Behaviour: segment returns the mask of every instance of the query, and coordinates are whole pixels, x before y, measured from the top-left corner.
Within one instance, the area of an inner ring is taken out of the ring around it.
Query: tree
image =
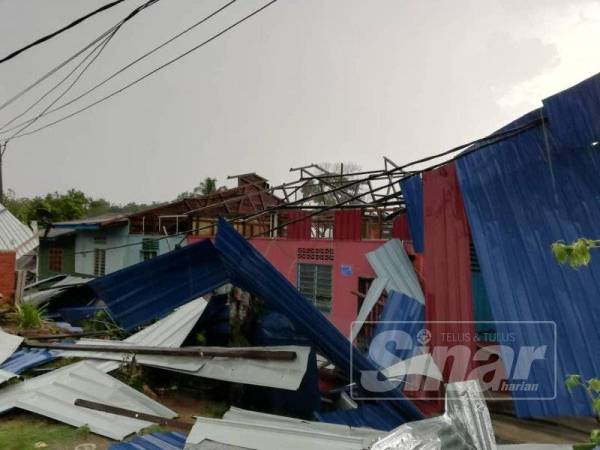
[[[194,194],[199,195],[208,195],[216,192],[217,188],[216,186],[217,180],[216,178],[206,177],[199,185],[198,187],[194,188]]]
[[[310,168],[304,169],[308,174],[319,176],[320,178],[309,181],[302,188],[302,192],[303,196],[308,196],[316,194],[323,191],[327,191],[344,185],[354,180],[354,177],[346,174],[359,171],[362,168],[357,164],[349,162],[345,163],[337,162],[339,163],[321,163],[315,166],[313,172]],[[336,193],[330,193],[317,198],[317,200],[327,206],[334,205],[339,202],[338,198],[343,201],[360,192],[361,185],[357,184],[345,190],[336,191]],[[331,177],[327,176],[331,173]]]

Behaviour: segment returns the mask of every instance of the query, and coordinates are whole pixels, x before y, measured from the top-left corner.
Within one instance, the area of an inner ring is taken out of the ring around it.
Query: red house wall
[[[365,254],[381,246],[386,241],[380,240],[356,241],[313,240],[276,239],[267,238],[255,238],[249,241],[264,256],[295,286],[297,285],[297,263],[300,262],[332,265],[332,291],[333,303],[329,319],[344,335],[349,336],[351,322],[356,319],[358,308],[358,299],[351,291],[358,292],[359,277],[374,278],[375,274],[369,264]],[[333,260],[298,259],[298,249],[333,249]],[[342,273],[342,266],[351,266],[351,275]]]
[[[12,302],[15,289],[15,279],[16,257],[15,252],[5,251],[0,251],[0,293],[4,298],[0,300],[0,304],[8,301]]]

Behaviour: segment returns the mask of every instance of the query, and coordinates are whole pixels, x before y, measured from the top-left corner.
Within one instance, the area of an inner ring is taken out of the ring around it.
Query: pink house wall
[[[360,277],[369,278],[374,278],[375,275],[366,258],[366,253],[374,250],[384,244],[384,240],[339,241],[329,240],[306,240],[259,238],[253,238],[249,242],[279,270],[293,285],[297,286],[297,262],[332,265],[333,303],[329,319],[344,335],[349,336],[351,323],[356,317],[358,310],[358,299],[352,292],[358,291]],[[310,259],[297,260],[297,252],[299,248],[324,249],[333,249],[333,261],[318,261]],[[342,266],[347,266],[351,268],[351,274],[342,273]]]

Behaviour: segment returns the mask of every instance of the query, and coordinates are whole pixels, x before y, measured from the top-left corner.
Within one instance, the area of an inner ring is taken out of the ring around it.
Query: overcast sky
[[[5,185],[21,197],[78,188],[95,197],[103,197],[114,202],[168,200],[193,187],[205,176],[215,176],[223,185],[227,175],[256,171],[275,184],[297,177],[287,171],[291,167],[320,162],[353,161],[366,170],[381,168],[383,155],[403,163],[482,136],[540,105],[540,100],[600,71],[600,1],[580,0],[280,0],[267,10],[196,52],[101,105],[42,132],[10,142],[4,163]],[[149,49],[221,6],[226,0],[162,0],[127,23],[65,99],[71,98]],[[131,0],[0,66],[0,104],[109,27],[143,1]],[[109,1],[96,0],[0,0],[0,57]],[[42,124],[122,86],[157,65],[195,45],[267,1],[240,0],[218,16],[68,109],[38,122]],[[1,126],[45,92],[46,83],[0,113]]]

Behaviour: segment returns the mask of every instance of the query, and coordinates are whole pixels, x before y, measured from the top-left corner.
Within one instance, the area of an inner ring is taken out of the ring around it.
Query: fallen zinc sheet
[[[290,361],[264,360],[245,358],[218,357],[204,358],[193,356],[146,355],[135,355],[135,361],[140,364],[178,372],[183,374],[237,383],[285,389],[294,391],[298,389],[306,372],[310,351],[310,347],[294,346],[279,346],[275,347],[250,347],[254,351],[290,351],[296,353],[296,358]],[[103,352],[69,350],[60,352],[60,356],[112,360],[118,364],[131,360],[134,356],[129,352]],[[133,348],[124,342],[86,339],[78,341],[78,344]]]
[[[297,420],[272,420],[249,417],[241,417],[237,415],[232,418],[214,419],[198,417],[187,439],[185,449],[190,450],[202,449],[207,440],[226,445],[258,450],[306,450],[310,449],[333,450],[361,450],[367,448],[370,443],[377,439],[378,435],[376,432],[370,437],[361,433],[353,434],[347,431],[351,427],[337,426],[345,429],[339,431],[332,428],[331,424],[319,424]],[[319,425],[328,425],[326,428]]]
[[[378,301],[383,291],[403,293],[409,297],[416,299],[419,303],[424,304],[424,296],[412,264],[401,242],[396,239],[392,239],[374,251],[367,253],[367,258],[377,277],[372,283],[362,304],[356,320],[353,324],[351,332],[351,342],[355,339],[358,335],[364,323],[374,306]]]
[[[23,338],[19,336],[14,335],[7,333],[0,329],[0,365],[6,361],[18,348],[22,344]]]
[[[100,371],[85,361],[66,366],[16,385],[10,386],[0,392],[0,413],[16,408],[22,409],[38,414],[78,427],[87,425],[91,431],[115,440],[120,440],[153,424],[146,421],[123,417],[115,420],[114,415],[73,405],[76,399],[83,399],[123,408],[128,408],[141,412],[167,418],[175,417],[176,413],[158,403],[114,378]]]
[[[131,440],[126,442],[115,443],[110,446],[108,450],[183,450],[187,435],[180,432],[159,432],[146,435],[137,436]]]
[[[93,280],[87,283],[107,305],[113,318],[127,331],[149,323],[153,320],[163,317],[175,308],[211,291],[225,283],[227,278],[218,254],[211,242],[208,240],[186,246]]]
[[[371,450],[436,450],[449,449],[472,450],[492,450],[497,449],[490,416],[480,386],[476,380],[448,384],[446,390],[445,415],[405,424],[395,430],[371,446]]]
[[[224,219],[220,219],[215,244],[232,283],[254,294],[263,300],[267,308],[280,312],[288,318],[298,332],[306,336],[323,355],[343,373],[351,378],[359,380],[364,371],[378,371],[377,367],[357,350],[348,344],[348,339],[335,328],[332,323],[259,253]],[[388,393],[397,400],[388,403],[399,412],[403,421],[423,419],[423,415],[413,403],[406,399],[400,389],[390,383]]]

